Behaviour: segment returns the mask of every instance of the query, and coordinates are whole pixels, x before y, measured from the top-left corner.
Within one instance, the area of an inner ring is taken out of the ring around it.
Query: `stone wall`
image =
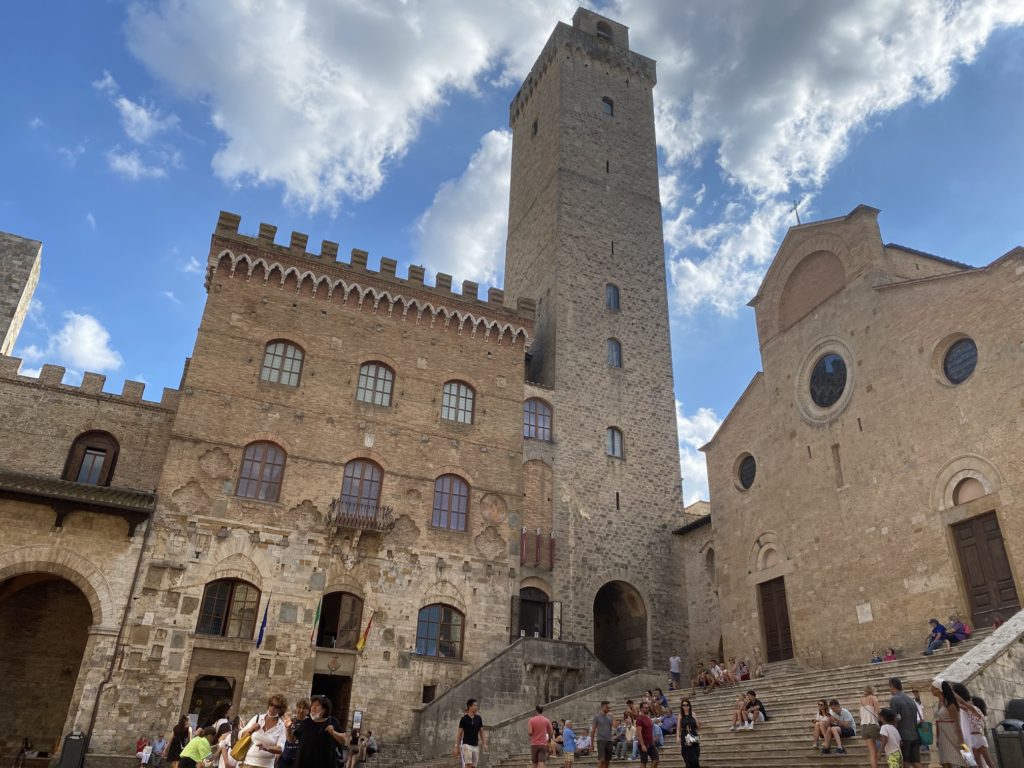
[[[941,677],[952,682],[963,682],[972,694],[985,700],[988,709],[987,724],[990,729],[1005,719],[1005,707],[1011,699],[1024,699],[1024,610],[1012,617],[990,635],[944,670]]]
[[[13,349],[27,313],[39,278],[42,246],[40,242],[6,233],[0,232],[0,355],[10,355]]]
[[[544,705],[544,715],[552,719],[572,719],[577,728],[577,734],[589,729],[594,715],[598,712],[601,701],[606,700],[610,702],[613,715],[621,715],[627,699],[638,701],[646,690],[655,688],[664,684],[664,673],[647,670],[634,670]],[[490,765],[506,756],[514,754],[529,754],[529,744],[526,735],[526,722],[537,713],[532,709],[506,720],[494,723],[488,733]],[[454,730],[452,730],[452,742],[454,743]]]
[[[487,725],[513,718],[537,705],[560,698],[603,681],[609,676],[608,670],[585,645],[533,638],[522,638],[488,661],[423,709],[418,715],[416,730],[424,756],[440,756],[451,751],[458,721],[469,698],[476,698]]]
[[[686,618],[685,641],[680,644],[678,649],[683,660],[682,676],[685,684],[692,675],[696,662],[718,657],[721,640],[721,623],[719,609],[719,593],[715,568],[715,551],[710,517],[703,517],[685,526],[675,536],[673,560],[682,571],[681,578],[683,586],[680,602]],[[698,505],[687,506],[687,512]]]

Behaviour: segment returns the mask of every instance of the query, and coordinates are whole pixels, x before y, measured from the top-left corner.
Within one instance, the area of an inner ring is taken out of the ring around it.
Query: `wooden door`
[[[786,595],[784,576],[759,584],[760,599],[767,663],[776,662],[793,658],[793,647]]]
[[[999,612],[1005,619],[1020,609],[1020,603],[1007,556],[996,513],[991,512],[965,521],[952,526],[974,626],[986,626],[990,624],[993,616]]]

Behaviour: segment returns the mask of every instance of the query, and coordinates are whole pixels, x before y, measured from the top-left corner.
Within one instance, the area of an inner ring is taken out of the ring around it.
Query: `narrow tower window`
[[[532,136],[537,136],[538,132],[538,120],[535,119],[532,125]]]
[[[607,340],[607,363],[610,367],[617,368],[622,368],[622,355],[621,344],[617,339],[611,338]]]
[[[614,114],[614,104],[613,100],[607,97],[602,97],[602,107],[604,114],[611,116],[615,115]]]
[[[618,286],[614,284],[608,283],[606,286],[606,308],[613,311],[618,311],[620,308],[620,294]]]
[[[619,458],[623,458],[623,434],[617,427],[608,427],[606,431],[606,452],[608,456]]]

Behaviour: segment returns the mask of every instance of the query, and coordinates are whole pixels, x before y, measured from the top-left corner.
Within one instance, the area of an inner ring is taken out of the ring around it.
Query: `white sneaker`
[[[753,722],[748,722],[746,726],[745,725],[745,730],[753,730],[754,726]]]

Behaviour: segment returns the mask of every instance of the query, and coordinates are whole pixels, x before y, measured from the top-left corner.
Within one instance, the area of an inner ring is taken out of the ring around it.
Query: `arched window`
[[[359,401],[379,406],[390,407],[394,380],[394,373],[390,367],[378,362],[370,362],[362,365],[360,369],[356,396]]]
[[[110,485],[119,450],[118,441],[107,432],[91,431],[79,435],[72,445],[66,462],[63,479],[81,483],[105,486]]]
[[[605,115],[614,116],[614,103],[612,99],[608,97],[602,97],[602,109]]]
[[[442,419],[459,423],[471,424],[473,422],[475,393],[472,387],[464,382],[458,381],[450,381],[444,384],[441,415]]]
[[[271,442],[255,442],[246,446],[236,491],[236,496],[276,502],[279,498],[285,462],[285,452],[280,448]]]
[[[207,584],[203,595],[196,632],[198,634],[248,639],[253,637],[260,600],[260,591],[253,585],[247,582],[235,579],[222,579]]]
[[[552,411],[551,406],[539,399],[532,398],[524,401],[523,418],[523,438],[552,441]]]
[[[597,37],[608,40],[612,40],[612,30],[610,25],[606,22],[602,21],[598,21],[596,27],[596,33]]]
[[[267,344],[260,375],[262,381],[293,386],[299,386],[304,356],[302,349],[287,340],[275,340]]]
[[[435,481],[432,518],[432,525],[436,527],[459,531],[465,531],[467,526],[467,517],[469,502],[469,486],[461,477],[451,474],[439,476]]]
[[[445,604],[431,604],[419,610],[417,626],[416,647],[417,655],[453,659],[462,659],[464,623],[464,615],[455,608]]]
[[[375,462],[359,459],[348,462],[345,466],[341,498],[342,509],[345,513],[361,515],[369,517],[374,515],[379,504],[382,484],[382,470]]]
[[[606,308],[613,311],[619,311],[620,307],[620,294],[618,286],[609,282],[606,286]]]
[[[316,645],[320,647],[346,649],[355,649],[360,634],[363,605],[363,600],[354,594],[343,592],[332,592],[323,596],[317,633]]]
[[[622,368],[622,355],[621,344],[617,339],[611,338],[607,340],[607,363],[610,367],[617,368]]]
[[[615,427],[608,427],[606,433],[606,451],[607,455],[617,458],[623,458],[624,452],[624,443],[622,431]]]

